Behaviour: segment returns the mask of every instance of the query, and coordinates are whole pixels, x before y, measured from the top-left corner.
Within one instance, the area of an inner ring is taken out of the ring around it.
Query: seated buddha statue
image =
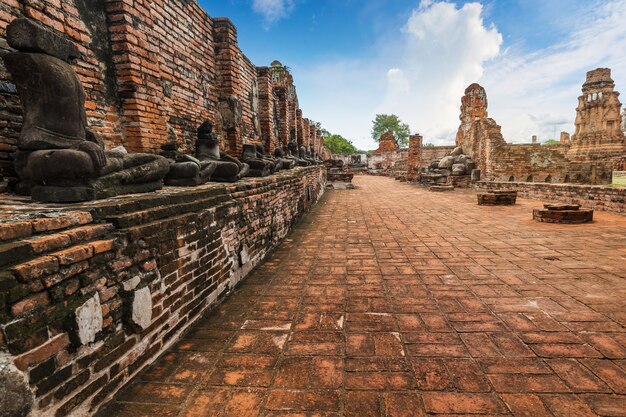
[[[213,131],[213,125],[210,121],[206,121],[197,129],[196,154],[196,158],[201,162],[210,162],[216,166],[211,176],[211,181],[218,182],[235,182],[246,176],[249,171],[249,166],[235,158],[220,151],[218,134]]]

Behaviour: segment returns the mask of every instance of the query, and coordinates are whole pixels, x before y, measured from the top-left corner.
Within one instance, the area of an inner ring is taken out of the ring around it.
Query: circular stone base
[[[589,209],[570,209],[556,210],[545,208],[543,209],[537,209],[533,210],[533,219],[537,221],[549,223],[570,224],[579,224],[588,223],[593,221],[593,215],[594,211]]]
[[[478,205],[488,206],[507,205],[515,205],[517,197],[517,191],[507,191],[495,190],[490,192],[482,193],[477,194]]]

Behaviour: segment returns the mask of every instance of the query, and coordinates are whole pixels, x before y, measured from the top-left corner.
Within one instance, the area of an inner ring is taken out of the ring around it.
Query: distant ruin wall
[[[558,202],[575,204],[579,204],[583,207],[604,211],[626,214],[626,188],[622,188],[590,185],[560,184],[531,183],[519,182],[495,182],[482,181],[474,183],[474,187],[479,190],[490,190],[494,189],[503,190],[516,190],[520,196],[544,202]]]
[[[209,184],[193,188],[172,188],[145,195],[124,197],[76,206],[70,209],[41,206],[32,209],[16,200],[14,211],[4,212],[0,218],[0,348],[28,379],[34,400],[32,416],[45,417],[85,416],[92,413],[125,383],[169,347],[205,312],[233,291],[234,287],[280,243],[299,220],[324,193],[327,172],[323,166],[286,170],[264,179],[248,179],[235,184]]]
[[[87,95],[86,107],[89,126],[102,136],[108,149],[123,144],[130,152],[157,152],[161,144],[176,139],[185,153],[193,153],[197,128],[205,119],[213,122],[222,138],[222,150],[234,156],[239,156],[244,143],[260,143],[272,151],[280,141],[284,144],[289,137],[289,132],[296,129],[297,96],[291,75],[283,64],[257,68],[238,47],[237,28],[226,18],[211,18],[196,1],[161,0],[157,1],[137,0],[130,2],[103,0],[64,0],[46,1],[13,0],[0,4],[0,54],[9,51],[5,38],[7,25],[17,17],[29,17],[60,32],[79,47],[82,56],[74,66]],[[15,177],[12,162],[21,126],[21,108],[15,88],[0,59],[0,175]],[[325,149],[320,137],[308,130],[303,133],[302,142],[316,147],[318,153]]]

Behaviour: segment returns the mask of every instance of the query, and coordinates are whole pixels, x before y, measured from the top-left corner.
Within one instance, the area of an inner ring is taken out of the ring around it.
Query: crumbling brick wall
[[[125,383],[176,341],[200,316],[233,290],[235,286],[278,245],[297,221],[322,195],[326,180],[326,168],[317,166],[286,171],[267,178],[247,180],[236,184],[210,184],[194,188],[170,190],[139,196],[130,196],[88,204],[70,209],[16,207],[14,213],[3,212],[0,221],[0,351],[8,351],[17,368],[27,375],[35,399],[33,415],[61,417],[89,415]]]
[[[544,202],[558,202],[570,204],[578,204],[585,208],[604,211],[626,214],[626,189],[622,188],[593,185],[569,184],[554,184],[519,182],[481,181],[474,183],[476,190],[506,190],[517,191],[520,196]]]

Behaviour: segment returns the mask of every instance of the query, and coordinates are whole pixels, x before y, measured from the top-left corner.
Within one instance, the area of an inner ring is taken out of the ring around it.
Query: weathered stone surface
[[[75,313],[77,337],[82,345],[86,345],[95,341],[96,339],[96,335],[102,330],[103,324],[102,308],[99,295],[96,294],[81,306],[76,309]]]
[[[391,152],[395,151],[399,149],[398,143],[393,132],[387,131],[380,137],[379,144],[377,150],[373,151],[373,154],[381,154],[387,152]]]
[[[478,205],[492,206],[501,205],[515,205],[517,198],[517,191],[510,191],[494,190],[487,193],[477,193]]]
[[[24,18],[14,20],[7,30],[7,41],[11,47],[23,52],[43,53],[68,62],[81,56],[77,46],[60,35],[45,28],[39,23],[30,19]]]
[[[3,353],[0,353],[0,417],[26,417],[31,410],[33,402],[33,394],[30,389],[25,374],[21,372],[13,365],[11,357]]]
[[[134,292],[132,302],[132,312],[131,319],[134,324],[145,330],[149,327],[152,321],[152,299],[149,287],[144,287]]]
[[[437,167],[440,169],[451,169],[456,161],[456,157],[452,156],[446,156],[440,161]]]

